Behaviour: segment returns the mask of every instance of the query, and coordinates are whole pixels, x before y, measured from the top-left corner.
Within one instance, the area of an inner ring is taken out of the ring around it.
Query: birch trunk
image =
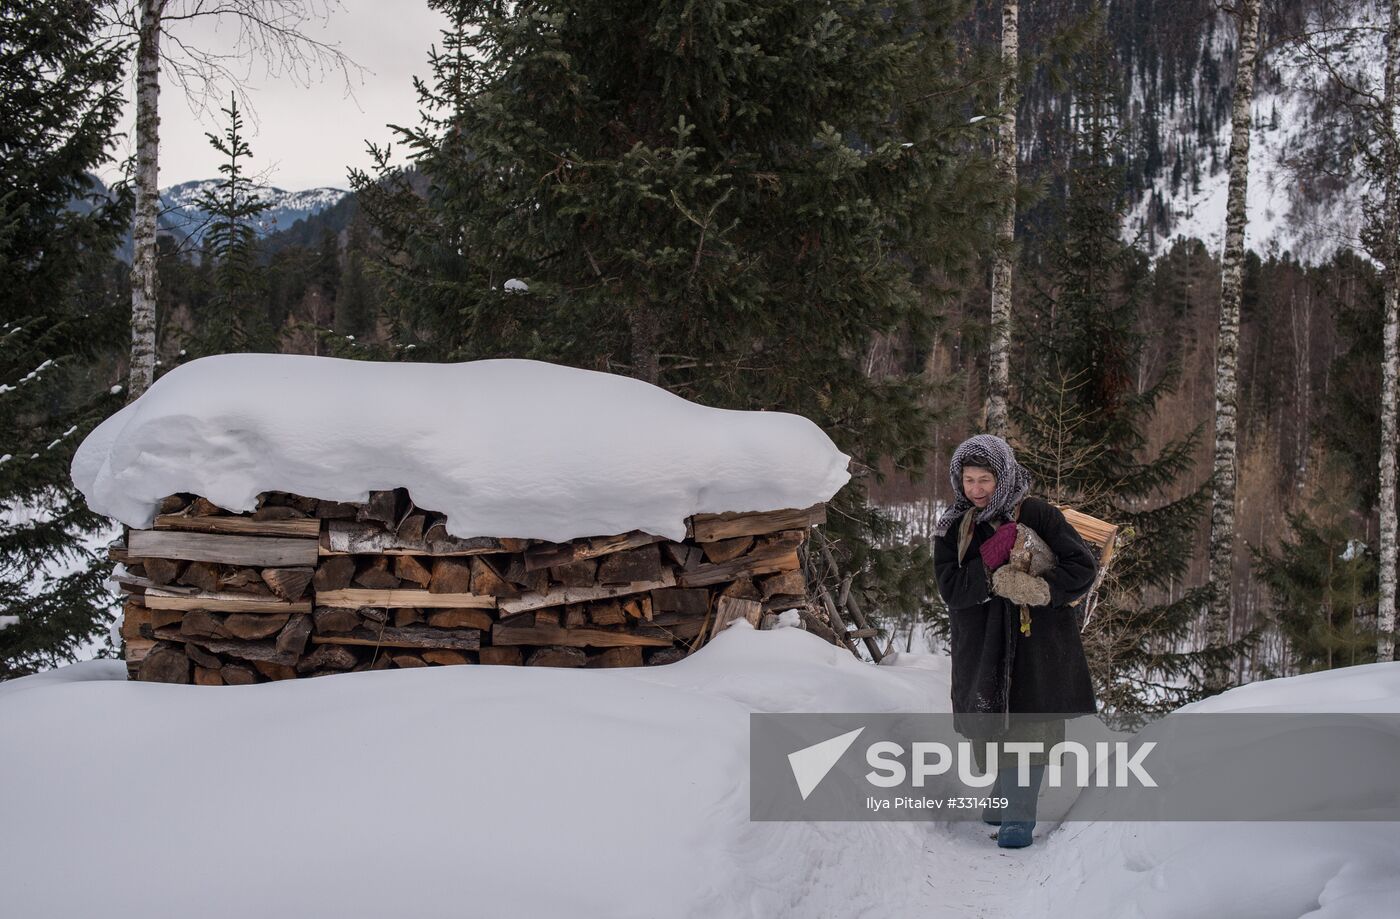
[[[1210,585],[1212,589],[1208,615],[1208,646],[1221,647],[1229,642],[1233,611],[1233,575],[1236,472],[1237,368],[1240,306],[1246,218],[1246,199],[1255,62],[1257,54],[1260,0],[1243,0],[1239,8],[1239,46],[1232,104],[1232,131],[1225,239],[1222,262],[1222,283],[1216,363],[1214,470],[1210,546]]]
[[[1379,474],[1379,592],[1377,661],[1389,662],[1395,658],[1397,528],[1396,503],[1396,412],[1398,348],[1397,337],[1400,333],[1400,319],[1397,315],[1400,297],[1400,181],[1395,174],[1400,167],[1400,139],[1396,125],[1397,82],[1400,76],[1400,0],[1391,0],[1389,25],[1386,42],[1382,162],[1385,166],[1385,196],[1382,251],[1385,261],[1382,391],[1381,398],[1381,432]]]
[[[992,332],[989,350],[989,372],[985,430],[1004,439],[1008,434],[1009,360],[1011,329],[1012,263],[1016,212],[1015,193],[1017,182],[1017,136],[1016,125],[1018,101],[1017,72],[1019,59],[1018,4],[1015,0],[1007,0],[1002,7],[1002,62],[1005,72],[1001,90],[1001,117],[996,148],[998,178],[1005,200],[999,221],[997,246],[993,256],[991,287],[991,316]]]
[[[134,249],[131,279],[132,299],[132,335],[128,395],[128,401],[138,398],[153,383],[155,354],[156,264],[156,241],[159,206],[158,171],[159,119],[158,109],[161,17],[166,0],[142,0],[137,57],[137,105],[136,128],[137,155],[133,236]]]

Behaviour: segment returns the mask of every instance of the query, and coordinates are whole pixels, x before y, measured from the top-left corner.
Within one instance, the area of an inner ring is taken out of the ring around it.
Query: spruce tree
[[[768,0],[682,2],[574,0],[513,4],[432,0],[453,24],[433,60],[434,80],[419,85],[424,124],[397,132],[415,168],[393,169],[383,148],[375,175],[352,174],[352,182],[386,247],[379,271],[394,315],[419,359],[532,357],[632,375],[711,406],[796,412],[815,420],[855,461],[856,481],[838,496],[827,529],[866,609],[926,608],[934,595],[926,549],[916,559],[869,551],[890,526],[864,499],[865,480],[886,457],[900,470],[923,469],[930,419],[928,388],[919,372],[937,312],[986,246],[997,197],[985,149],[997,88],[990,61],[957,44],[966,4],[904,1],[813,4]],[[864,359],[877,337],[893,335],[907,344],[907,365],[885,378],[867,372]],[[919,571],[918,586],[897,580]]]
[[[75,448],[97,422],[121,405],[120,386],[110,391],[99,380],[103,346],[125,344],[124,314],[111,258],[129,215],[130,196],[120,189],[108,196],[89,173],[109,161],[114,130],[121,111],[122,48],[102,43],[99,8],[93,3],[9,0],[0,7],[0,124],[4,124],[0,158],[0,420],[7,437],[0,451],[0,680],[72,660],[77,648],[106,634],[114,600],[105,586],[106,564],[91,544],[108,522],[91,511],[71,483],[68,469]]]
[[[1173,602],[1152,605],[1144,601],[1146,591],[1167,589],[1180,579],[1191,557],[1197,525],[1208,494],[1203,485],[1170,499],[1192,467],[1200,429],[1147,457],[1147,434],[1158,404],[1176,382],[1175,369],[1142,390],[1138,382],[1144,339],[1138,316],[1151,272],[1145,255],[1120,235],[1124,214],[1124,131],[1115,87],[1119,85],[1106,39],[1102,34],[1088,47],[1074,81],[1071,151],[1058,233],[1045,239],[1043,257],[1047,269],[1022,342],[1018,394],[1012,410],[1019,456],[1035,477],[1038,490],[1054,501],[1127,527],[1128,536],[1106,578],[1084,638],[1099,697],[1107,713],[1130,718],[1140,713],[1168,711],[1201,696],[1205,670],[1222,652],[1181,650],[1200,607],[1200,591],[1190,591]]]
[[[211,146],[225,158],[218,168],[224,178],[217,185],[202,191],[197,206],[210,215],[211,224],[203,239],[202,262],[210,268],[212,287],[205,314],[197,317],[189,348],[192,357],[217,353],[276,350],[276,337],[269,321],[265,271],[259,263],[257,217],[270,207],[270,203],[260,198],[246,168],[252,153],[245,136],[242,118],[235,95],[227,108],[221,109],[229,121],[222,135],[206,134]]]

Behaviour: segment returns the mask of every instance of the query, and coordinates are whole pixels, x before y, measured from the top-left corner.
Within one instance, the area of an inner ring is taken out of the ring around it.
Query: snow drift
[[[493,536],[557,541],[640,530],[675,540],[685,537],[685,518],[700,513],[768,511],[824,503],[849,480],[847,458],[811,420],[787,413],[722,410],[699,405],[635,379],[532,361],[492,360],[454,364],[384,363],[284,354],[236,354],[203,358],[174,369],[92,432],[74,456],[72,478],[94,509],[141,529],[151,525],[159,499],[175,492],[196,493],[233,512],[253,511],[259,492],[280,491],[334,501],[364,502],[370,491],[406,487],[417,505],[446,513],[448,532],[457,537]]]

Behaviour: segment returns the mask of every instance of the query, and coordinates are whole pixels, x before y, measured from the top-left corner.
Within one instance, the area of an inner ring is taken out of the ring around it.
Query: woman
[[[1039,740],[1048,745],[1063,736],[1064,717],[1096,712],[1096,703],[1073,602],[1089,592],[1096,575],[1096,558],[1059,510],[1041,498],[1029,496],[1030,477],[1004,439],[982,433],[960,444],[950,462],[950,480],[958,499],[935,524],[935,566],[940,592],[950,614],[954,727],[961,735],[980,740]],[[986,813],[987,823],[999,823],[998,846],[1019,847],[1031,844],[1036,801],[1047,757],[1033,755],[1029,788],[1017,787],[1013,757],[1000,759],[997,782],[989,794],[1009,799],[1005,811]],[[1014,516],[1019,505],[1019,522],[1032,528],[1056,555],[1056,566],[1038,578],[1009,571],[997,578],[994,573],[1008,562],[1015,538]],[[1030,630],[1023,632],[1021,606],[1029,608]],[[985,770],[984,743],[975,743],[979,765]],[[1009,715],[1019,715],[1014,726]]]

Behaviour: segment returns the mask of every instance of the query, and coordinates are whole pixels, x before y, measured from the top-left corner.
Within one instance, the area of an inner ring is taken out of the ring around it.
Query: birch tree
[[[137,399],[153,383],[155,362],[156,302],[158,286],[156,251],[159,211],[159,100],[162,71],[177,82],[197,111],[207,107],[208,100],[222,96],[225,85],[232,87],[249,109],[249,102],[229,64],[248,58],[260,58],[269,76],[287,75],[296,85],[309,85],[314,67],[323,77],[329,69],[341,71],[349,91],[351,69],[360,70],[337,46],[310,37],[302,29],[312,19],[324,21],[339,4],[333,0],[264,0],[135,0],[121,18],[136,39],[137,73],[135,211],[133,220],[132,315],[129,400]],[[236,29],[233,51],[208,49],[195,44],[179,31],[190,23],[211,19]]]
[[[989,375],[986,405],[986,432],[1005,438],[1008,432],[1009,362],[1011,330],[1012,264],[1016,214],[1015,192],[1017,183],[1017,108],[1019,97],[1017,74],[1019,63],[1018,0],[1004,0],[1002,7],[1002,62],[1001,109],[996,148],[998,184],[1005,199],[998,219],[997,242],[993,257],[991,288],[991,340],[989,348]]]
[[[1384,177],[1384,204],[1380,222],[1382,236],[1379,247],[1384,265],[1384,307],[1380,453],[1379,524],[1380,556],[1377,661],[1393,661],[1395,656],[1397,528],[1396,497],[1396,460],[1397,439],[1396,422],[1397,366],[1400,362],[1397,339],[1400,334],[1400,196],[1400,138],[1396,125],[1397,82],[1400,76],[1400,0],[1391,0],[1389,23],[1385,38],[1386,49],[1383,100],[1383,116],[1380,120]]]
[[[1210,546],[1210,595],[1208,617],[1208,644],[1219,649],[1229,642],[1233,608],[1234,523],[1236,472],[1237,371],[1240,307],[1244,254],[1244,238],[1247,215],[1246,200],[1255,65],[1257,56],[1260,9],[1259,0],[1242,0],[1237,11],[1239,36],[1232,106],[1232,135],[1229,158],[1226,228],[1222,260],[1222,276],[1215,381],[1215,433]]]

